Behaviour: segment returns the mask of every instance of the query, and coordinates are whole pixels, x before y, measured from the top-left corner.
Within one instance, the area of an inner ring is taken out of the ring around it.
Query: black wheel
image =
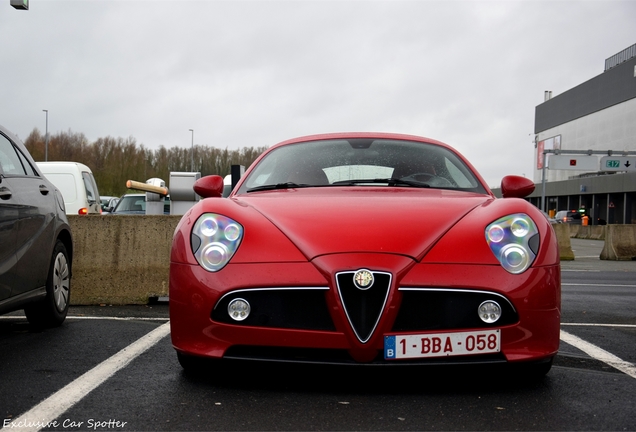
[[[70,291],[71,265],[66,248],[62,242],[58,240],[55,245],[52,256],[49,268],[46,285],[46,297],[41,301],[25,307],[25,313],[28,320],[33,326],[53,327],[61,325],[64,321],[67,314],[70,301]]]

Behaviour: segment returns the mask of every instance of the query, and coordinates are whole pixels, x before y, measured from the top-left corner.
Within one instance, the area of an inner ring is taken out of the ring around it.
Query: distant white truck
[[[76,214],[82,215],[93,214],[101,214],[100,198],[97,186],[92,172],[89,167],[83,164],[75,162],[37,162],[38,167],[49,181],[53,183],[61,192],[64,200],[67,215]]]

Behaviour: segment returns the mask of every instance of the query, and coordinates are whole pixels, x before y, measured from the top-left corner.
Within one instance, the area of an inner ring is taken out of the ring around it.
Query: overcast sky
[[[8,0],[0,0],[0,123],[24,140],[34,128],[45,131],[45,109],[49,109],[49,133],[69,131],[85,134],[91,142],[100,137],[133,137],[147,148],[190,146],[194,128],[194,144],[228,148],[268,146],[292,137],[324,132],[371,131],[407,133],[438,139],[455,147],[475,165],[491,187],[497,186],[505,174],[533,176],[534,108],[543,102],[544,90],[551,90],[555,96],[602,73],[605,59],[636,43],[636,1],[347,1],[29,0],[29,11],[15,10]]]

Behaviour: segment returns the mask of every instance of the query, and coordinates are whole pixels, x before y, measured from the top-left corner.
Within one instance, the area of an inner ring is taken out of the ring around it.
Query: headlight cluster
[[[238,223],[232,219],[221,215],[210,213],[205,213],[199,217],[192,230],[191,241],[192,250],[197,261],[202,267],[209,271],[215,272],[221,270],[230,260],[238,248],[243,236],[243,227]]]
[[[485,232],[486,240],[491,250],[505,270],[513,274],[518,274],[523,272],[530,267],[536,256],[538,245],[538,230],[532,219],[526,214],[519,213],[504,217],[488,225]]]

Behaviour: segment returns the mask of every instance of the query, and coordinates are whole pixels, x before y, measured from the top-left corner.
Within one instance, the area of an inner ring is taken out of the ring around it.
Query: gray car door
[[[0,136],[0,145],[5,156],[2,169],[3,173],[3,183],[11,196],[7,200],[3,200],[3,211],[15,232],[12,236],[14,244],[15,264],[12,271],[7,275],[7,281],[11,282],[11,297],[45,286],[53,247],[55,207],[54,188],[49,182],[39,176],[21,152],[4,136]]]
[[[0,301],[1,301],[11,296],[12,286],[16,285],[16,269],[17,259],[15,254],[17,241],[20,207],[16,193],[18,188],[13,184],[11,173],[14,169],[17,158],[12,145],[4,136],[0,135]],[[9,173],[5,176],[5,171]]]

